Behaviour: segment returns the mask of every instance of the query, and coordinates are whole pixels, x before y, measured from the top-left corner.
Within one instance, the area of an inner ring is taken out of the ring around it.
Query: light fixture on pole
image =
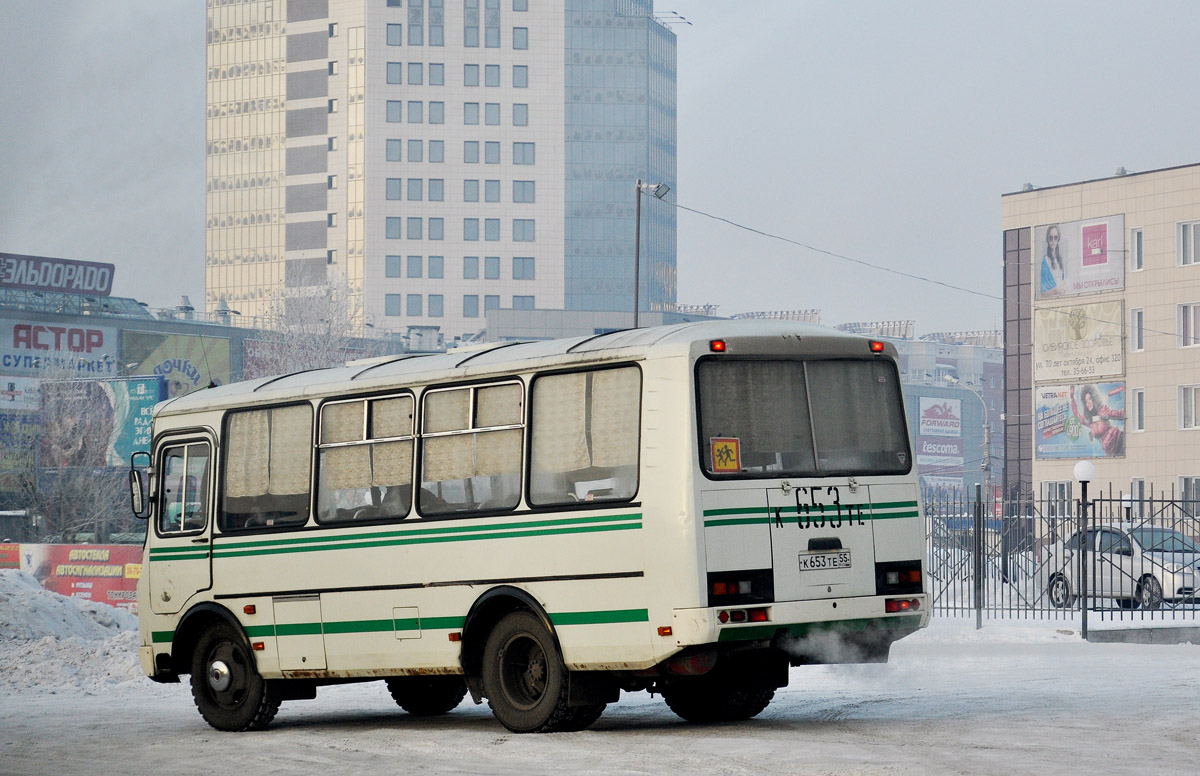
[[[639,297],[640,285],[640,231],[641,209],[641,196],[643,191],[650,192],[656,199],[661,199],[670,191],[670,187],[664,183],[649,184],[637,179],[635,185],[635,246],[634,277],[634,296],[633,309],[634,315],[633,328],[639,328],[639,317],[640,301]]]

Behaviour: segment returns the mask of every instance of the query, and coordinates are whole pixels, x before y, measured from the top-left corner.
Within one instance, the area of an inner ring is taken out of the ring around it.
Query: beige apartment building
[[[1039,188],[1030,185],[1002,197],[1005,286],[1005,376],[1006,484],[1009,494],[1066,500],[1078,495],[1072,472],[1079,459],[1091,460],[1096,468],[1095,485],[1132,495],[1135,504],[1154,492],[1195,500],[1200,494],[1200,164],[1141,172],[1118,171],[1113,177]]]

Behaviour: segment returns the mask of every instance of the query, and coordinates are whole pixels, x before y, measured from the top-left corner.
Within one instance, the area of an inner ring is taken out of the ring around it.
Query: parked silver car
[[[1051,604],[1057,607],[1071,607],[1079,593],[1079,554],[1085,540],[1089,551],[1088,575],[1089,598],[1112,599],[1125,608],[1157,609],[1165,602],[1195,601],[1200,587],[1200,548],[1194,540],[1176,530],[1146,526],[1122,526],[1112,525],[1092,528],[1075,534],[1052,549],[1046,590]]]

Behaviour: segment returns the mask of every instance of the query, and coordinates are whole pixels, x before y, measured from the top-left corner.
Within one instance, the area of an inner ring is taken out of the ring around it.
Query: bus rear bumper
[[[928,625],[930,613],[928,594],[914,594],[902,597],[910,603],[904,611],[887,614],[885,602],[896,596],[876,596],[772,603],[757,606],[684,609],[674,610],[673,633],[680,647],[720,643],[771,642],[794,655],[798,662],[870,662],[881,650],[885,659],[890,643]],[[734,622],[735,611],[746,611],[748,622]],[[729,621],[722,623],[721,612],[727,612]],[[764,608],[766,620],[762,622]]]

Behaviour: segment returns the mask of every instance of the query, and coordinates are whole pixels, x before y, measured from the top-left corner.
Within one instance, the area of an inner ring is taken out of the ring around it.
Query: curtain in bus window
[[[640,370],[634,367],[602,370],[593,373],[590,412],[592,464],[598,467],[636,466],[638,458],[640,403]]]
[[[349,403],[327,404],[321,409],[321,444],[330,444],[342,442],[359,441],[363,439],[365,402],[351,402]]]
[[[521,453],[522,431],[518,429],[503,430],[475,434],[476,447],[475,456],[475,475],[485,476],[508,475],[519,475],[521,466]]]
[[[225,481],[225,496],[230,498],[262,495],[268,491],[269,457],[260,453],[270,448],[270,426],[267,411],[250,411],[233,414],[229,418],[226,446]]]
[[[425,433],[432,433],[468,429],[470,389],[459,389],[457,390],[432,392],[425,396],[423,421],[423,429]]]
[[[409,486],[412,480],[412,458],[413,442],[409,440],[393,442],[379,443],[371,445],[371,456],[372,486]]]
[[[276,408],[270,410],[270,434],[269,493],[273,495],[296,495],[308,493],[311,473],[311,410],[307,405]]]
[[[521,386],[516,384],[507,384],[498,386],[478,388],[476,395],[475,419],[474,428],[481,428],[520,424],[522,420],[521,395]]]
[[[371,412],[371,430],[370,435],[373,439],[394,437],[408,436],[412,435],[413,399],[409,396],[404,396],[373,401]]]
[[[886,361],[816,361],[808,363],[808,379],[819,468],[823,471],[841,471],[861,473],[906,472],[909,467],[907,433],[903,423],[900,391],[894,369]]]
[[[372,484],[370,451],[367,445],[354,445],[345,447],[338,447],[322,450],[321,459],[321,480],[322,502],[326,499],[329,490],[366,489]]]
[[[803,361],[769,361],[709,360],[701,363],[698,373],[701,419],[699,443],[705,468],[712,472],[710,440],[714,438],[737,439],[741,469],[745,472],[767,474],[813,474],[815,467]]]
[[[574,373],[540,377],[533,384],[532,408],[533,416],[531,466],[534,479],[543,473],[567,472],[587,468],[590,463],[586,425],[585,393],[588,379],[588,373]]]
[[[474,474],[474,434],[463,434],[443,437],[430,437],[425,439],[423,445],[423,482],[432,482],[467,479]]]

